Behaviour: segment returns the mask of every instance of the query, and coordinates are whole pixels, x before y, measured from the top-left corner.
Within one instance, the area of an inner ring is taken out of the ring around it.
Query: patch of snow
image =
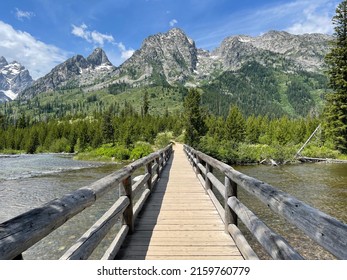
[[[249,38],[243,37],[239,37],[239,41],[242,42],[247,43],[251,41],[251,39]]]
[[[197,86],[197,84],[196,83],[188,82],[184,84],[186,85],[184,86],[188,87],[193,88]]]
[[[11,99],[12,100],[16,99],[18,95],[18,94],[15,93],[11,90],[5,90],[7,91],[3,91],[5,95]]]
[[[98,66],[94,69],[99,70],[111,70],[113,67],[109,65],[108,65],[103,64]]]

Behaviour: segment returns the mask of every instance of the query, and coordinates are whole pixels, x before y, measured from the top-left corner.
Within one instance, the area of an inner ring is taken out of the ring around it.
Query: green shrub
[[[271,157],[270,158],[274,159],[276,162],[281,164],[294,158],[295,155],[297,151],[297,149],[293,146],[292,145],[288,146],[274,145],[276,146],[273,146],[274,151]]]
[[[114,147],[114,151],[113,156],[115,159],[122,160],[128,160],[130,158],[130,154],[129,149],[128,150],[125,146],[119,145],[121,146]]]
[[[51,152],[56,153],[60,153],[64,152],[69,153],[71,149],[71,147],[69,141],[65,138],[64,137],[59,139],[54,140],[52,144],[50,145],[49,150]]]
[[[77,159],[86,160],[103,160],[107,161],[114,160],[128,160],[130,157],[130,153],[128,149],[121,145],[114,146],[111,144],[106,144],[96,149],[88,151],[81,153],[78,154]]]
[[[338,158],[340,154],[337,150],[332,150],[331,148],[324,146],[320,147],[312,145],[310,145],[306,147],[305,148],[301,153],[303,156],[309,157],[324,158]]]
[[[238,157],[238,160],[243,163],[252,163],[261,161],[261,160],[265,158],[263,157],[264,151],[267,147],[267,145],[256,145],[241,143],[238,147],[237,153]]]
[[[137,142],[132,150],[130,154],[130,159],[135,160],[143,157],[148,155],[153,152],[153,150],[150,144],[143,142]]]
[[[158,133],[155,139],[155,146],[159,149],[166,147],[174,137],[173,138],[173,134],[170,130],[170,132],[164,132]]]

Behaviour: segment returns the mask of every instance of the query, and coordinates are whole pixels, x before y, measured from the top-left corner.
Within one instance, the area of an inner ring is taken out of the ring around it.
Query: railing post
[[[122,183],[125,193],[129,200],[129,204],[127,208],[125,210],[123,214],[124,222],[124,224],[128,225],[129,229],[129,234],[133,233],[134,232],[134,228],[133,209],[133,205],[132,188],[132,184],[131,175],[130,175],[122,181]]]
[[[194,156],[191,150],[192,149],[187,148],[187,152],[189,160],[193,168],[194,171]]]
[[[213,169],[211,165],[206,162],[205,167],[206,172],[205,175],[205,188],[206,194],[208,190],[210,190],[212,185],[210,180],[208,178],[208,173],[212,173],[213,171]]]
[[[164,153],[160,153],[159,163],[160,162],[161,162],[160,165],[159,171],[161,172],[164,166]]]
[[[163,164],[162,162],[163,167],[166,165],[167,159],[168,150],[165,150],[163,153]]]
[[[198,154],[193,155],[195,156],[195,162],[193,158],[194,164],[194,170],[196,175],[198,175],[200,172],[198,164],[200,163],[200,158],[196,155]]]
[[[225,219],[225,229],[227,233],[228,231],[228,225],[231,224],[235,224],[237,227],[237,216],[235,212],[230,208],[227,202],[228,202],[229,197],[235,196],[236,198],[237,196],[237,184],[230,179],[229,177],[225,176],[225,195],[224,199]]]
[[[160,156],[155,159],[156,161],[157,166],[156,169],[156,173],[158,177],[159,180],[160,176]]]
[[[148,163],[147,162],[145,169],[146,167],[146,173],[148,173],[150,175],[147,181],[147,187],[151,192],[152,188],[152,176],[153,178],[152,173],[152,161]]]

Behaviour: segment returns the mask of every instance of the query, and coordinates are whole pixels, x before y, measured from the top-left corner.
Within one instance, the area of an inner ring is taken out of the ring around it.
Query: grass
[[[0,150],[0,154],[11,155],[25,154],[26,152],[23,150],[19,150],[7,149],[3,149],[5,150]]]

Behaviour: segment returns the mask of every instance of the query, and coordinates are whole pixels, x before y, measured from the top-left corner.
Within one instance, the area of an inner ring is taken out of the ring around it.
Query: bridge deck
[[[232,238],[224,230],[224,225],[217,211],[195,175],[183,151],[182,145],[177,144],[174,148],[174,152],[162,173],[161,178],[150,197],[144,208],[138,217],[134,233],[128,236],[123,245],[116,258],[133,260],[138,259],[162,259],[166,260],[175,259],[243,259]]]

